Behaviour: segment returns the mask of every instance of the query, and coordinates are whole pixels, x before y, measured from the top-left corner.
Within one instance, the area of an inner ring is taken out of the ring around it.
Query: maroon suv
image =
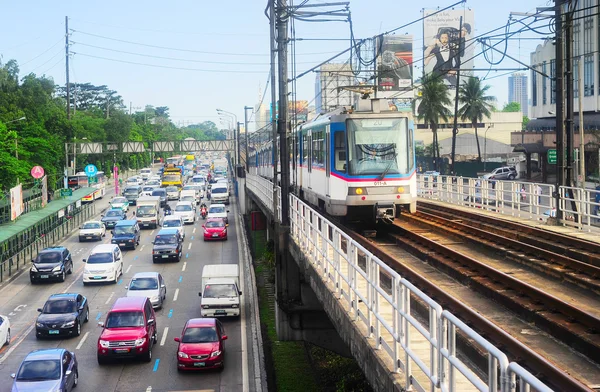
[[[98,322],[103,330],[98,340],[97,347],[97,359],[99,364],[103,364],[114,358],[140,358],[149,363],[152,358],[152,349],[157,340],[156,317],[150,300],[146,297],[124,297],[117,300],[108,314],[104,323]]]

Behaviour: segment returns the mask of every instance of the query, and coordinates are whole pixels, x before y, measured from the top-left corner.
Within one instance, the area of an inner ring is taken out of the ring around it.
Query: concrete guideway
[[[84,391],[180,391],[204,389],[219,391],[261,391],[267,389],[258,318],[253,275],[245,240],[236,207],[232,204],[230,209],[235,219],[229,227],[229,240],[222,242],[204,242],[202,238],[202,221],[200,217],[195,224],[186,226],[186,236],[183,259],[177,263],[152,264],[151,242],[158,230],[143,230],[140,245],[136,250],[123,250],[124,274],[116,285],[110,284],[83,286],[81,278],[84,266],[80,259],[87,257],[92,248],[100,243],[110,243],[110,234],[100,242],[79,243],[76,231],[60,244],[68,247],[73,255],[75,269],[65,282],[31,285],[28,274],[24,273],[9,284],[0,289],[0,313],[10,316],[12,337],[10,345],[0,349],[0,376],[7,381],[0,384],[0,391],[10,391],[10,373],[15,372],[26,354],[35,349],[61,347],[75,352],[79,362],[79,388]],[[176,344],[172,339],[179,335],[184,324],[189,318],[200,317],[199,296],[202,266],[206,264],[239,263],[242,274],[242,316],[237,320],[222,320],[228,337],[226,344],[226,363],[224,372],[203,372],[199,374],[178,374],[176,367]],[[158,344],[154,347],[152,363],[148,364],[134,361],[120,362],[100,367],[96,360],[96,345],[101,329],[96,326],[97,321],[103,321],[115,299],[126,294],[125,286],[134,274],[143,271],[155,271],[163,274],[167,287],[167,299],[162,310],[157,310]],[[90,322],[82,326],[82,336],[63,340],[36,340],[34,330],[37,311],[52,293],[77,292],[87,297],[90,304]],[[104,199],[98,201],[98,212],[107,206],[111,196],[108,191]]]

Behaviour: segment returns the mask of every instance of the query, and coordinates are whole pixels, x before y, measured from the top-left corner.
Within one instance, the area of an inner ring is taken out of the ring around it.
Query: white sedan
[[[1,315],[0,316],[0,347],[10,344],[11,336],[10,326],[10,322],[7,316]]]
[[[80,227],[79,236],[79,243],[88,240],[96,240],[101,241],[103,237],[104,237],[106,233],[106,229],[104,223],[100,221],[87,221]]]
[[[182,217],[185,223],[195,223],[196,217],[194,207],[192,203],[188,201],[181,201],[177,203],[177,204],[174,210],[173,215]]]

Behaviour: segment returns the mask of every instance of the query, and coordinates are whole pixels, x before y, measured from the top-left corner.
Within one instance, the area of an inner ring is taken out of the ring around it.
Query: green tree
[[[522,125],[522,130],[526,130],[526,127],[530,120],[528,117],[529,116],[523,116]]]
[[[462,105],[459,109],[457,114],[463,120],[470,120],[474,129],[478,153],[478,161],[481,162],[481,152],[478,134],[477,124],[482,121],[484,116],[489,117],[493,108],[493,103],[496,97],[485,95],[491,86],[488,85],[482,86],[479,78],[475,77],[467,78],[466,83],[462,84],[459,89],[459,101]],[[456,139],[456,134],[453,133],[453,138]]]
[[[521,111],[521,107],[520,103],[516,102],[512,102],[504,105],[502,112],[519,112]]]
[[[438,126],[440,120],[448,121],[448,117],[452,114],[448,108],[452,103],[448,94],[447,88],[443,81],[438,77],[434,75],[426,75],[422,80],[419,97],[417,99],[419,102],[417,113],[419,119],[423,120],[425,124],[431,126],[433,137],[433,155],[435,159],[435,170],[439,170],[439,161],[440,157],[438,136],[437,132]]]

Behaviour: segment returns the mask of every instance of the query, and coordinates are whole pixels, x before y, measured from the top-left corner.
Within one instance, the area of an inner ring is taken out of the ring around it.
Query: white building
[[[524,73],[515,73],[508,77],[508,102],[511,103],[515,102],[520,104],[521,110],[524,115],[528,115],[528,92],[527,75]]]
[[[354,102],[353,93],[340,87],[356,85],[356,81],[350,65],[348,64],[330,64],[323,64],[317,73],[315,88],[315,109],[317,114],[325,113],[341,106],[351,106]]]

